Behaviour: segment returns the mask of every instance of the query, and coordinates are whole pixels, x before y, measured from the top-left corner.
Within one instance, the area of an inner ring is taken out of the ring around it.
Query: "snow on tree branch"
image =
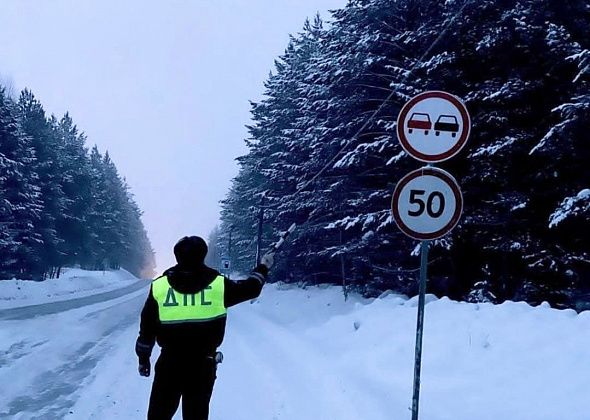
[[[573,216],[584,214],[590,210],[590,189],[583,189],[576,196],[565,198],[560,205],[551,215],[549,219],[549,228],[553,228],[557,226],[565,220]]]

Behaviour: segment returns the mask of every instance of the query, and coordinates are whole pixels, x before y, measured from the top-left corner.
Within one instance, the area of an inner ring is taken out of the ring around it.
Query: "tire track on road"
[[[0,310],[0,320],[21,320],[34,318],[38,316],[49,315],[99,303],[114,299],[136,291],[148,286],[152,283],[146,280],[141,280],[128,286],[107,292],[99,293],[94,295],[48,303]]]

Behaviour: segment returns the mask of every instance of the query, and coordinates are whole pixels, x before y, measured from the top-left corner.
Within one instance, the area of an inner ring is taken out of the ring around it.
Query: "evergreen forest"
[[[571,306],[590,291],[590,5],[584,0],[350,0],[344,8],[332,11],[326,22],[317,15],[292,37],[265,82],[263,99],[252,103],[246,154],[238,158],[240,170],[222,204],[221,225],[212,235],[220,254],[229,255],[236,270],[249,270],[255,262],[259,211],[263,207],[262,250],[266,250],[293,222],[299,226],[280,253],[272,278],[300,284],[334,283],[373,297],[386,289],[411,295],[418,293],[419,243],[401,234],[391,217],[392,190],[405,173],[423,166],[404,152],[396,139],[396,119],[401,107],[412,97],[427,90],[445,90],[462,99],[470,112],[472,125],[469,143],[457,157],[437,165],[455,175],[464,195],[464,211],[459,225],[448,235],[431,243],[428,292],[468,301],[525,300],[534,304],[545,301],[558,306]],[[377,109],[376,117],[366,123]]]
[[[92,270],[124,268],[138,276],[151,277],[155,265],[153,252],[141,219],[141,213],[124,179],[107,153],[101,154],[96,146],[89,151],[86,145],[86,136],[80,132],[67,112],[61,119],[46,114],[42,105],[29,90],[24,90],[18,98],[14,98],[0,85],[0,279],[18,278],[40,280],[59,276],[62,267],[78,266]]]

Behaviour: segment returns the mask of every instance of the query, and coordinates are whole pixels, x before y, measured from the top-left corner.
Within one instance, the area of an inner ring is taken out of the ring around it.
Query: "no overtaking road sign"
[[[400,143],[406,152],[417,160],[429,163],[440,162],[455,156],[466,145],[470,132],[470,117],[464,104],[456,97],[446,92],[438,91],[429,91],[420,94],[408,101],[401,110],[397,122],[397,132]]]

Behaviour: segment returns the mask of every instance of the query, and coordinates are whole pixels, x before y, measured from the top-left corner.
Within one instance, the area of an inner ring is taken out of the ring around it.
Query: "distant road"
[[[152,283],[147,280],[140,280],[126,287],[110,291],[89,296],[54,302],[7,309],[0,310],[0,320],[20,320],[33,318],[38,316],[49,315],[90,305],[114,299],[147,287]]]

